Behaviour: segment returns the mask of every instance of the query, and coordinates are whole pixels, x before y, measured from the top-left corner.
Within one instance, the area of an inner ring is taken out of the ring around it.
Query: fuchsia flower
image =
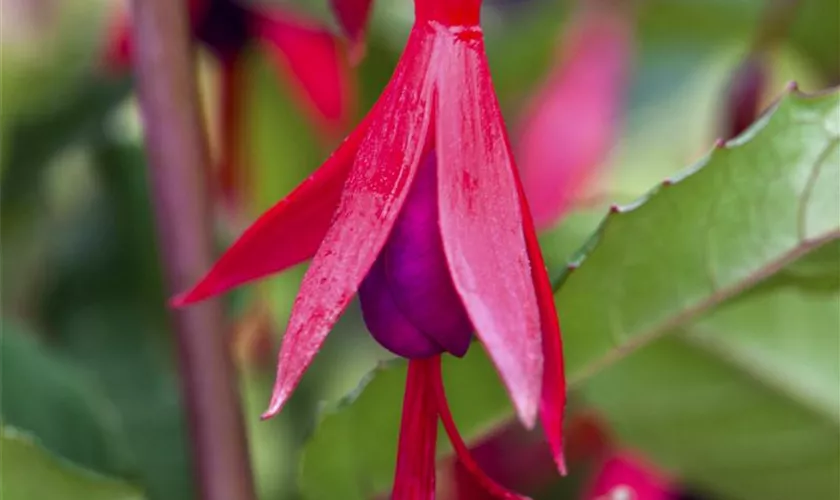
[[[282,78],[289,80],[311,119],[325,135],[332,136],[344,130],[353,106],[350,78],[337,40],[331,33],[287,12],[241,4],[236,0],[186,0],[194,35],[219,61],[221,68],[220,100],[221,118],[221,184],[228,197],[234,196],[237,183],[237,172],[235,168],[239,155],[240,113],[242,94],[242,57],[246,49],[256,42],[262,47]],[[130,20],[125,12],[113,24],[105,49],[105,61],[113,70],[125,70],[131,63],[131,37]]]
[[[585,500],[606,500],[621,499],[644,500],[676,500],[678,496],[677,489],[667,475],[652,464],[634,454],[624,452],[614,454],[604,461],[588,491],[584,496]]]
[[[550,75],[523,118],[518,144],[524,186],[538,229],[550,227],[577,201],[606,160],[616,139],[629,75],[632,45],[632,31],[627,13],[611,4],[601,5],[597,2],[587,2],[582,11],[576,15],[564,44],[564,58],[561,65]]]
[[[265,417],[273,416],[283,407],[342,311],[358,291],[367,326],[380,345],[410,360],[393,497],[397,499],[434,497],[435,447],[438,417],[442,421],[459,457],[485,488],[501,498],[520,498],[492,482],[473,461],[454,424],[444,394],[439,355],[463,356],[475,331],[498,370],[522,422],[530,428],[539,416],[558,468],[563,471],[562,422],[566,396],[560,333],[550,284],[514,162],[490,76],[479,19],[481,0],[415,0],[416,20],[395,73],[372,110],[329,159],[312,176],[255,222],[192,290],[174,299],[175,306],[197,301],[313,258],[297,296],[280,350],[275,388]]]

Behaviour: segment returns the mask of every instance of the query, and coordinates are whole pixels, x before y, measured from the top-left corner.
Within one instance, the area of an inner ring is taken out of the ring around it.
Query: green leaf
[[[2,182],[0,186],[0,200],[5,211],[23,207],[37,196],[43,172],[53,158],[73,143],[90,138],[99,133],[105,118],[129,93],[130,87],[127,81],[103,81],[91,79],[79,83],[55,106],[44,113],[23,116],[8,125],[0,167]]]
[[[130,485],[95,474],[51,455],[35,443],[31,437],[12,427],[3,426],[0,432],[0,450],[3,458],[0,462],[0,496],[5,500],[27,500],[31,499],[54,500],[138,500],[144,498],[142,493]]]
[[[840,397],[837,390],[840,329],[837,306],[840,294],[836,272],[840,231],[840,104],[837,92],[810,98],[794,92],[783,97],[776,107],[745,134],[715,151],[679,179],[667,183],[636,205],[613,210],[586,248],[579,267],[564,276],[556,296],[564,334],[568,375],[571,383],[607,415],[622,437],[664,464],[726,497],[746,499],[836,498],[840,475]]]
[[[195,497],[187,447],[186,424],[175,366],[174,344],[157,257],[145,168],[145,158],[139,144],[104,134],[92,155],[97,190],[88,196],[89,204],[71,213],[64,213],[60,224],[51,226],[52,243],[43,259],[50,271],[41,277],[35,310],[52,347],[96,379],[117,411],[135,467],[135,480],[152,499],[186,499]]]
[[[303,452],[300,486],[304,497],[313,499],[338,498],[350,500],[363,500],[390,489],[396,464],[397,443],[402,407],[402,397],[408,365],[402,360],[384,363],[371,373],[356,392],[348,396],[334,409],[326,413]],[[460,431],[467,439],[476,437],[496,427],[502,418],[507,418],[511,412],[507,396],[491,364],[479,345],[475,344],[463,359],[444,357],[444,376],[448,400]],[[445,433],[439,431],[438,448],[439,456],[450,451]]]
[[[71,461],[89,469],[112,474],[125,474],[129,467],[129,453],[115,408],[94,383],[67,361],[50,352],[32,335],[24,332],[14,325],[4,321],[0,354],[0,378],[3,382],[0,398],[0,414],[5,423],[34,434],[45,447]]]

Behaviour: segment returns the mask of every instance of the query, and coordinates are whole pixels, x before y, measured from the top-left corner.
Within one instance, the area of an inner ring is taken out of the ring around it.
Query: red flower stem
[[[155,210],[159,242],[168,285],[171,292],[187,289],[212,263],[212,240],[209,192],[207,139],[204,133],[198,100],[193,55],[188,32],[188,20],[184,3],[170,0],[133,0],[133,26],[135,37],[135,67],[149,163],[148,167]],[[223,329],[225,324],[219,302],[210,301],[173,313],[184,399],[188,419],[194,475],[198,490],[198,497],[204,500],[251,500],[255,498],[234,370]]]

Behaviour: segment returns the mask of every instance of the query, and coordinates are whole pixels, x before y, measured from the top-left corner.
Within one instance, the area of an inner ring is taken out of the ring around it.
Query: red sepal
[[[356,63],[363,57],[365,49],[364,38],[371,11],[372,4],[372,0],[331,0],[330,4],[341,26],[350,42],[350,58],[351,62]]]
[[[283,78],[289,78],[293,84],[293,89],[305,105],[306,110],[311,117],[326,133],[333,134],[342,130],[347,124],[353,109],[351,76],[346,65],[337,39],[326,30],[312,26],[284,12],[254,10],[253,17],[257,37],[265,48],[270,60]]]
[[[522,216],[522,228],[526,243],[528,255],[531,266],[531,276],[536,293],[540,317],[543,361],[543,375],[539,411],[541,424],[559,473],[564,476],[567,472],[563,448],[564,440],[563,428],[567,396],[561,331],[553,293],[553,288],[545,265],[530,208],[518,171],[515,167],[514,173]],[[509,139],[506,135],[505,140],[509,148]]]
[[[553,290],[544,262],[528,204],[526,200],[520,182],[517,180],[523,218],[523,232],[525,236],[528,254],[531,265],[531,275],[536,292],[540,316],[542,338],[543,374],[539,413],[543,429],[559,472],[562,476],[567,474],[563,450],[563,428],[566,400],[566,385],[561,334],[558,317],[554,301]]]
[[[536,294],[540,317],[543,366],[539,414],[544,433],[551,449],[554,460],[561,475],[566,475],[566,467],[563,449],[563,429],[566,401],[566,385],[561,330],[554,300],[553,289],[543,258],[529,204],[517,168],[513,169],[522,218],[522,231],[525,239],[531,270],[531,277]],[[505,144],[510,148],[509,136],[505,135]]]
[[[316,252],[328,229],[340,199],[343,187],[360,144],[367,130],[366,122],[362,122],[326,162],[290,194],[266,212],[244,232],[194,288],[174,298],[171,305],[178,307],[222,293],[243,284],[281,271],[311,258]]]
[[[370,115],[368,133],[360,145],[333,221],[306,274],[292,309],[288,327],[280,349],[276,380],[270,404],[263,417],[268,418],[279,411],[296,386],[335,322],[352,298],[385,243],[402,206],[424,151],[431,119],[432,84],[428,76],[430,61],[435,55],[432,40],[413,30],[394,76]]]
[[[504,126],[493,89],[480,32],[475,30],[452,31],[440,26],[434,26],[436,40],[445,52],[439,65],[436,145],[439,165],[438,182],[442,239],[453,281],[471,321],[505,384],[522,422],[529,428],[534,424],[540,397],[543,370],[539,314],[522,227],[522,217],[510,152],[506,144]]]

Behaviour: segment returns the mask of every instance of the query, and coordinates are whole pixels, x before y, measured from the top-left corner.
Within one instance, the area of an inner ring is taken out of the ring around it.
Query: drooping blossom
[[[751,55],[744,60],[735,71],[732,77],[726,97],[722,132],[727,139],[739,135],[749,127],[758,116],[761,109],[762,98],[768,78],[768,71],[765,54],[759,52]]]
[[[679,496],[678,489],[669,477],[657,467],[637,454],[626,452],[617,452],[604,461],[585,495],[583,500],[676,500]]]
[[[563,57],[536,95],[523,117],[517,143],[524,188],[538,229],[550,227],[578,201],[597,175],[607,159],[616,139],[628,84],[633,41],[631,19],[626,9],[601,0],[583,1],[583,7],[572,19],[569,30],[563,41]]]
[[[538,439],[537,432],[526,432],[511,422],[470,448],[473,456],[490,477],[509,487],[521,490],[542,491],[558,480],[548,444]],[[579,410],[566,418],[564,436],[564,455],[570,470],[579,472],[600,464],[614,452],[615,441],[603,418],[591,410],[583,411]],[[449,471],[448,500],[493,500],[493,496],[486,492],[457,458],[447,463]]]
[[[358,62],[363,56],[365,49],[364,37],[371,11],[372,4],[372,0],[330,0],[330,5],[345,33],[351,43],[350,58],[352,62]]]
[[[250,47],[258,47],[263,50],[281,78],[290,82],[290,86],[309,117],[322,133],[330,137],[344,131],[353,107],[351,81],[338,41],[330,32],[295,14],[275,8],[248,6],[236,0],[180,0],[187,3],[193,36],[218,59],[220,69],[219,122],[221,126],[220,135],[220,183],[227,198],[235,198],[241,173],[236,168],[241,152],[242,101],[245,90],[243,79],[243,56]],[[105,47],[105,62],[113,71],[127,70],[131,64],[132,41],[130,19],[127,12],[121,12],[114,22]]]
[[[566,398],[560,333],[550,284],[491,81],[479,19],[481,0],[415,0],[415,22],[393,77],[368,115],[320,168],[289,195],[260,217],[234,244],[194,288],[173,300],[176,306],[200,300],[313,258],[294,304],[278,358],[276,382],[266,418],[280,412],[343,310],[358,292],[365,321],[375,340],[409,362],[393,499],[434,498],[437,419],[441,420],[459,458],[485,488],[500,498],[520,498],[489,479],[474,462],[454,423],[445,398],[440,365],[442,354],[464,355],[474,332],[496,366],[522,423],[531,428],[539,416],[557,466],[563,471],[562,421]]]
[[[723,102],[722,137],[729,139],[741,134],[757,119],[764,107],[767,87],[771,79],[772,69],[772,53],[778,44],[784,40],[792,24],[796,20],[800,2],[794,1],[780,1],[776,2],[767,2],[757,23],[757,30],[748,52],[733,72]]]

